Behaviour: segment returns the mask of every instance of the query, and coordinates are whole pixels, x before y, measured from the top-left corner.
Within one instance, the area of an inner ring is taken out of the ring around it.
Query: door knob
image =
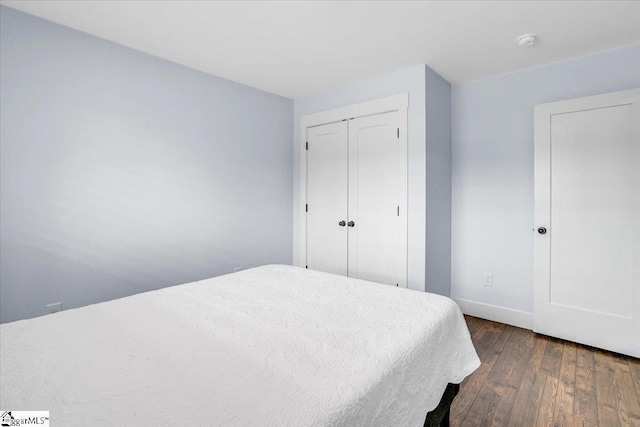
[[[343,220],[338,223],[338,224],[340,227],[344,227],[346,224],[347,223]]]
[[[354,227],[355,225],[354,221],[350,221],[346,224],[350,227]]]
[[[547,233],[547,229],[544,227],[539,227],[537,231],[538,231],[538,233],[543,235]]]

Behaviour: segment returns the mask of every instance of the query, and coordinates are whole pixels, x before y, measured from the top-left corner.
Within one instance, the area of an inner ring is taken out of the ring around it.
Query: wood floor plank
[[[484,343],[485,347],[478,351],[480,357],[491,369],[477,396],[469,410],[469,412],[465,419],[475,424],[480,425],[487,413],[493,413],[499,402],[500,398],[505,392],[505,385],[500,383],[501,378],[512,370],[515,363],[511,354],[503,351],[512,333],[515,328],[507,325],[503,325],[499,335],[495,336],[498,330],[486,332],[483,338],[487,337],[487,341]]]
[[[510,348],[505,346],[498,356],[489,375],[487,380],[490,382],[497,382],[506,383],[516,370],[518,368],[522,369],[520,365],[525,362],[531,350],[524,352],[519,348]]]
[[[539,338],[534,336],[536,339],[532,352],[526,367],[526,371],[532,375],[540,372],[548,341],[547,339]]]
[[[619,427],[621,426],[616,410],[610,407],[603,407],[598,404],[598,426],[609,427]]]
[[[504,327],[507,325],[501,325],[502,329],[497,329],[491,325],[485,325],[477,334],[474,344],[479,357],[482,362],[485,362],[489,355],[493,353],[492,347],[496,342],[501,334],[504,332]]]
[[[620,425],[617,412],[618,410],[614,385],[615,377],[615,369],[608,364],[606,358],[601,352],[594,352],[596,380],[596,389],[598,420],[599,425],[615,427]]]
[[[481,398],[477,399],[471,410],[472,416],[467,419],[482,426],[504,426],[507,421],[516,395],[523,377],[523,366],[527,361],[532,349],[517,342],[512,343],[513,332],[495,363],[483,387]],[[481,419],[477,419],[473,414],[484,414]]]
[[[473,326],[472,339],[482,361],[481,367],[462,383],[460,393],[453,402],[451,416],[452,425],[461,427],[508,426],[518,427],[541,426],[623,427],[627,426],[640,427],[640,360],[545,336],[510,326],[477,318],[466,318]]]
[[[478,342],[476,349],[481,360],[493,366],[502,351],[512,332],[514,327],[502,324],[495,324],[500,326],[494,327],[490,326]]]
[[[636,359],[629,361],[630,372],[631,374],[636,393],[636,397],[640,402],[640,359]]]
[[[492,367],[486,363],[482,363],[480,367],[470,376],[466,382],[462,384],[459,394],[455,398],[451,407],[451,417],[452,421],[460,423],[464,420],[477,397]]]
[[[455,401],[455,406],[452,405],[452,418],[458,421],[468,418],[469,422],[480,421],[482,416],[474,416],[468,417],[468,414],[478,398],[487,378],[510,336],[514,328],[510,326],[493,322],[486,322],[482,329],[484,332],[475,334],[472,338],[477,352],[482,364],[474,374],[474,381],[466,389],[461,391]],[[479,409],[491,398],[483,394],[478,405]]]
[[[515,346],[522,346],[533,347],[535,343],[535,338],[532,332],[521,328],[515,327],[511,335],[508,345]]]
[[[558,393],[557,410],[573,416],[574,408],[575,383],[576,373],[577,348],[576,344],[568,342],[564,342],[563,347],[563,353],[561,363],[559,378]]]
[[[462,422],[472,406],[493,366],[495,360],[486,358],[482,361],[484,354],[487,353],[490,346],[495,344],[499,337],[496,328],[492,326],[494,322],[482,321],[483,323],[472,336],[475,347],[481,360],[481,366],[469,377],[461,385],[461,390],[452,405],[451,412],[451,419],[455,422]],[[497,329],[502,332],[505,325],[502,325],[501,329]]]
[[[541,365],[540,372],[548,376],[559,378],[561,363],[562,361],[563,345],[562,341],[550,338],[547,344],[545,353]]]
[[[630,372],[629,364],[626,357],[613,353],[604,350],[594,349],[594,355],[599,358],[600,362],[607,365],[611,367],[617,371]]]
[[[552,377],[547,377],[539,409],[536,420],[535,425],[539,427],[552,427],[554,422],[554,417],[557,398],[558,387],[559,379]]]
[[[531,420],[535,420],[537,416],[545,387],[547,377],[543,374],[535,374],[534,378],[525,376],[521,384],[516,396],[507,425],[512,426],[517,426],[532,425]]]
[[[475,346],[479,341],[480,341],[489,328],[487,324],[485,323],[480,325],[477,329],[471,336],[472,340]]]
[[[631,375],[623,371],[618,371],[615,375],[614,387],[618,404],[618,413],[620,421],[623,426],[631,426],[640,427],[640,404],[637,398],[632,380]]]
[[[486,413],[480,426],[501,427],[507,425],[516,396],[519,389],[506,385],[504,388],[500,398],[496,400],[493,406],[494,410]]]
[[[470,316],[465,316],[465,319],[471,336],[473,336],[476,331],[482,326],[482,322],[478,319],[474,317]]]
[[[512,405],[513,397],[518,391],[518,389],[501,382],[487,382],[471,409],[469,414],[466,419],[481,426],[504,426],[505,410],[509,414]]]
[[[591,391],[586,391],[577,387],[575,391],[574,410],[573,414],[575,418],[594,424],[598,424],[597,401],[595,390]]]
[[[558,407],[556,410],[553,427],[584,427],[584,421],[580,419],[576,418],[572,415],[570,415],[558,410]]]
[[[577,351],[576,381],[576,388],[586,391],[595,392],[595,363],[593,351],[583,346],[578,346]]]
[[[516,425],[527,419],[526,417],[527,407],[532,406],[528,402],[533,388],[534,378],[526,377],[523,380],[517,393],[515,401],[510,414],[508,425]]]

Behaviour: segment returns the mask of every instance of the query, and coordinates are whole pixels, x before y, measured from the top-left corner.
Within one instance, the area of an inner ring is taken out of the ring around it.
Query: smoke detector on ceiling
[[[518,44],[521,46],[531,46],[535,44],[538,38],[537,34],[533,33],[527,33],[522,35],[517,38]]]

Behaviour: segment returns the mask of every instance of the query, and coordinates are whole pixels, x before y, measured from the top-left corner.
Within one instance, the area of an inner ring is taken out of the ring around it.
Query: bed
[[[167,288],[37,318],[0,325],[0,407],[4,410],[49,410],[52,426],[160,425],[257,426],[424,426],[426,415],[448,410],[447,395],[456,392],[456,385],[480,365],[459,307],[449,298],[289,266],[269,265],[197,282]]]

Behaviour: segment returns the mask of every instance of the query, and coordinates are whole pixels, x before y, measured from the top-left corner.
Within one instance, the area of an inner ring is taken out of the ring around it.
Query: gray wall
[[[408,126],[408,173],[409,177],[408,188],[409,195],[408,202],[408,284],[409,288],[424,291],[425,263],[425,180],[425,65],[408,69],[363,81],[327,92],[295,100],[293,124],[294,151],[293,156],[294,208],[294,262],[297,262],[298,255],[297,251],[300,228],[299,222],[300,144],[300,116],[403,93],[409,93]]]
[[[528,312],[533,310],[534,167],[533,152],[533,106],[538,104],[640,87],[640,44],[590,56],[470,82],[454,85],[452,91],[453,170],[452,263],[452,296]],[[482,286],[484,272],[495,273],[493,288]]]
[[[203,73],[0,6],[1,77],[0,132],[0,322],[42,315],[45,304],[61,301],[65,309],[231,272],[235,266],[249,267],[269,263],[292,263],[292,101]]]
[[[426,107],[426,217],[425,290],[450,297],[451,273],[451,171],[452,166],[451,137],[451,84],[427,66],[425,71]]]

